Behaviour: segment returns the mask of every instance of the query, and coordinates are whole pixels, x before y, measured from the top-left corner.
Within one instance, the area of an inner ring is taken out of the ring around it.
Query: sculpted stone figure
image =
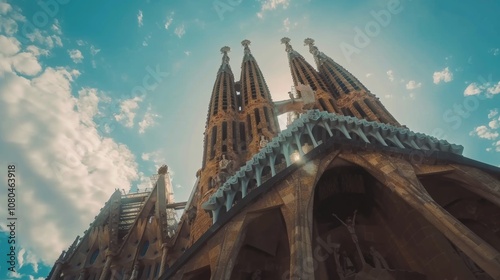
[[[233,171],[233,161],[225,157],[227,156],[223,154],[221,159],[219,163],[219,168],[220,170],[215,179],[216,187],[220,187],[229,178]]]
[[[268,141],[264,135],[261,135],[260,140],[260,144],[259,142],[260,148],[264,148],[268,143]]]
[[[226,158],[226,155],[223,154],[221,159],[219,163],[219,168],[222,170],[224,170],[228,168],[232,161]]]

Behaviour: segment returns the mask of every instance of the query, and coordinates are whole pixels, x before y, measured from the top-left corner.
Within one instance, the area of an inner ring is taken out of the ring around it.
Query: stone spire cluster
[[[56,262],[47,279],[53,280],[76,279],[122,279],[131,280],[196,279],[201,280],[222,279],[455,279],[458,275],[464,279],[500,279],[500,169],[462,156],[464,147],[402,127],[376,97],[352,74],[318,49],[311,37],[304,40],[314,58],[316,69],[292,47],[290,38],[280,39],[285,46],[296,95],[289,93],[290,99],[273,102],[267,83],[247,40],[242,40],[243,52],[240,77],[235,79],[230,65],[229,46],[221,48],[222,59],[211,94],[207,115],[201,167],[188,202],[174,203],[167,165],[162,166],[155,177],[152,191],[124,194],[116,190],[82,237],[78,237]],[[277,115],[292,112],[298,118],[280,132]],[[174,212],[184,208],[178,224]]]

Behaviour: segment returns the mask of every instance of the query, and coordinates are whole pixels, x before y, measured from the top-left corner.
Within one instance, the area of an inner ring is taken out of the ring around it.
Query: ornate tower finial
[[[310,38],[306,38],[304,41],[304,46],[307,45],[314,45],[314,41],[315,43],[314,39]]]
[[[227,54],[230,50],[230,47],[226,46],[225,46],[220,49],[220,50],[223,55],[222,61],[224,64],[228,64],[229,62],[229,58]]]
[[[286,45],[286,51],[289,52],[293,51],[293,49],[289,42],[291,41],[290,38],[286,37],[284,37],[281,39],[281,43]]]
[[[158,175],[165,175],[168,171],[168,166],[166,165],[162,165],[158,170]]]
[[[304,46],[308,45],[310,53],[314,55],[318,55],[319,53],[319,51],[317,47],[315,46],[314,45],[315,40],[311,38],[306,38],[304,41]]]
[[[250,54],[250,51],[249,46],[251,42],[248,40],[246,39],[241,42],[241,43],[244,48],[244,53],[246,54]]]

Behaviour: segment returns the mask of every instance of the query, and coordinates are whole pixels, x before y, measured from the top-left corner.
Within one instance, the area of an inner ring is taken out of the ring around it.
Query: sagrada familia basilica
[[[56,262],[47,280],[162,279],[238,280],[281,279],[427,279],[431,280],[500,279],[500,169],[462,156],[463,147],[411,130],[398,122],[382,104],[358,79],[315,46],[314,40],[309,38],[304,41],[315,60],[316,68],[311,65],[292,46],[289,38],[282,38],[295,88],[288,100],[274,102],[263,74],[250,48],[250,41],[244,39],[240,78],[236,80],[230,66],[229,47],[222,47],[222,62],[217,72],[208,109],[201,166],[197,174],[197,181],[187,202],[174,203],[167,165],[160,168],[150,191],[124,194],[118,190],[111,196],[82,237],[78,237]],[[276,116],[286,113],[290,116],[288,128],[281,130]],[[179,219],[174,218],[176,209],[184,209]]]

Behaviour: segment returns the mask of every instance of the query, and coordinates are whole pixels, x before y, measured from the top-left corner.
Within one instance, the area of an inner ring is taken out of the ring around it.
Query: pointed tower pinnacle
[[[244,55],[251,54],[251,52],[249,48],[250,43],[252,42],[246,39],[241,42],[241,43],[244,48],[244,54],[246,54]]]
[[[330,92],[334,93],[337,103],[337,105],[344,115],[350,115],[362,119],[381,122],[399,126],[397,120],[389,113],[376,96],[371,93],[357,78],[344,68],[322,52],[314,45],[314,40],[310,38],[306,38],[303,45],[308,45],[310,53],[313,55],[321,78],[328,87]]]
[[[308,38],[307,37],[304,41],[304,46],[308,45],[309,47],[309,52],[313,55],[317,66],[319,66],[321,62],[320,61],[320,53],[319,49],[315,46],[314,45],[314,39]]]
[[[291,51],[292,53],[293,49],[291,45],[290,44],[291,39],[287,37],[284,37],[281,39],[281,43],[284,44],[285,44],[286,48],[285,50],[290,53]]]
[[[248,40],[243,40],[241,43],[244,48],[244,55],[241,67],[242,70],[240,80],[241,87],[242,109],[240,113],[240,122],[239,126],[240,132],[240,139],[242,146],[242,153],[246,153],[244,157],[245,161],[249,159],[262,148],[261,143],[263,138],[269,140],[278,134],[279,130],[279,126],[277,118],[274,111],[274,105],[271,97],[270,92],[263,75],[258,65],[256,60],[251,53],[249,46],[251,42]]]
[[[220,49],[222,56],[222,61],[213,88],[208,113],[206,127],[204,135],[204,144],[202,166],[196,192],[196,197],[193,202],[197,210],[193,226],[196,230],[191,237],[191,242],[196,241],[199,237],[211,224],[211,219],[208,214],[202,210],[201,205],[208,196],[217,190],[220,185],[225,182],[225,178],[232,174],[230,166],[235,166],[240,164],[239,138],[238,137],[237,124],[239,120],[239,112],[237,104],[237,97],[234,78],[229,62],[229,58],[228,53],[230,49],[227,45]]]
[[[285,49],[288,54],[289,64],[291,70],[293,82],[296,87],[300,84],[309,85],[316,94],[316,103],[314,106],[315,109],[336,113],[340,113],[335,102],[335,94],[330,92],[329,91],[327,86],[321,78],[318,72],[305,60],[303,56],[293,49],[290,43],[290,39],[287,37],[281,38],[281,43],[286,45]],[[296,91],[299,99],[301,96],[300,90]]]
[[[229,60],[228,52],[230,51],[230,47],[226,46],[225,46],[220,49],[221,53],[222,55],[223,53],[221,68],[220,66],[219,72],[222,71],[226,70],[231,71],[229,64],[230,58]]]

